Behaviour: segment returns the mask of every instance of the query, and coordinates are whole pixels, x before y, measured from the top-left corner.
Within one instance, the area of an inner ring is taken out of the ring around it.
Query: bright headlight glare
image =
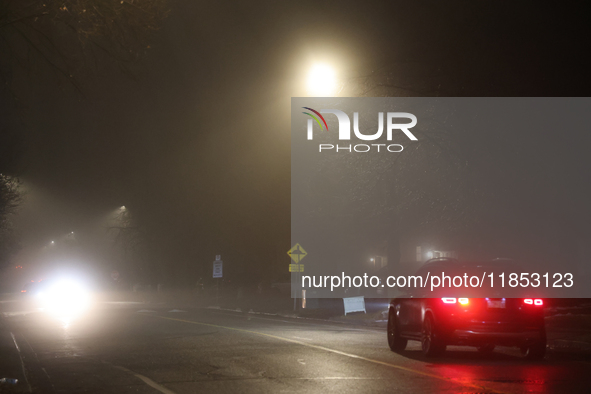
[[[46,291],[43,296],[43,302],[45,309],[55,314],[64,315],[72,315],[83,311],[89,306],[90,300],[88,292],[78,283],[67,281],[63,281],[55,284]]]

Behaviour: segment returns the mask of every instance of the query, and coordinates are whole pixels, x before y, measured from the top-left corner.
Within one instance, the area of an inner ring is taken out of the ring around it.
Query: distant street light
[[[333,68],[325,64],[316,64],[311,69],[308,76],[308,80],[307,87],[309,96],[322,97],[329,97],[336,94],[337,87],[336,74]]]
[[[55,241],[51,241],[51,244],[55,244]]]
[[[125,206],[120,206],[122,207],[119,209],[124,210],[127,208]]]

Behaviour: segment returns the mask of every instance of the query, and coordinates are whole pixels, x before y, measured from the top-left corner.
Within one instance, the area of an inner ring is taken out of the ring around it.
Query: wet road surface
[[[517,349],[499,348],[491,355],[481,355],[471,348],[450,347],[443,358],[427,359],[422,356],[418,342],[410,342],[406,352],[399,354],[389,351],[384,330],[360,328],[318,321],[249,314],[212,309],[188,309],[181,311],[161,306],[127,303],[102,304],[78,318],[60,319],[40,312],[24,314],[19,302],[1,304],[5,325],[14,335],[26,367],[28,381],[34,392],[77,393],[312,393],[329,392],[350,393],[373,392],[426,393],[576,393],[591,392],[591,361],[587,358],[550,352],[543,362],[529,362],[521,358]]]

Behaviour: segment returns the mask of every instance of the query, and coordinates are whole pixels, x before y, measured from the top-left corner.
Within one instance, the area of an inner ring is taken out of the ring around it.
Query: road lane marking
[[[28,380],[24,363],[20,348],[13,333],[11,331],[10,334],[14,343],[16,350],[17,350],[21,366],[22,372],[23,377],[25,382],[25,386],[24,391],[28,393],[32,393],[32,389]]]
[[[500,391],[484,386],[460,381],[434,374],[390,363],[336,350],[322,346],[308,343],[289,338],[282,337],[270,334],[254,331],[244,329],[199,322],[189,320],[153,315],[143,315],[157,318],[187,323],[218,328],[252,334],[262,336],[292,343],[344,356],[351,358],[365,361],[380,365],[389,367],[424,376],[463,386],[474,388],[497,394],[507,394],[506,392]]]
[[[46,380],[47,381],[43,382],[38,379],[36,385],[40,392],[55,392],[55,388],[48,373],[45,368],[40,366],[39,358],[37,354],[24,334],[20,332],[20,336],[24,342],[29,351],[32,355],[27,370],[31,371],[35,368],[39,368],[42,370]],[[32,371],[30,375],[35,375]]]
[[[4,317],[25,316],[23,315],[26,315],[36,313],[40,312],[39,311],[33,310],[25,310],[27,311],[22,311],[4,312],[2,313]]]
[[[159,384],[147,377],[137,373],[124,367],[111,364],[114,368],[124,371],[133,375],[138,378],[151,387],[165,394],[176,394],[176,393],[163,386]]]

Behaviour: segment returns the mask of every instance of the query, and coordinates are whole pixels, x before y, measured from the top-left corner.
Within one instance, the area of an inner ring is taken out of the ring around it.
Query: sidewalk
[[[546,311],[546,326],[548,334],[548,343],[551,348],[557,351],[570,352],[582,352],[591,354],[591,303],[576,306],[549,308]]]

